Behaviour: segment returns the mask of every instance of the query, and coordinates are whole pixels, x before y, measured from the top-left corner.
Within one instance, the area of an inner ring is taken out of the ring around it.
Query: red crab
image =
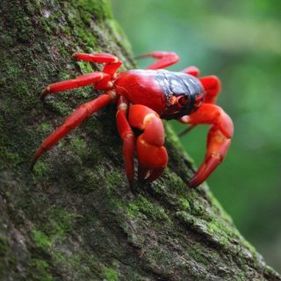
[[[123,72],[117,73],[117,69],[121,66],[122,62],[116,57],[107,53],[95,53],[91,54],[75,53],[73,57],[77,60],[93,63],[101,63],[105,65],[101,72],[95,72],[79,76],[73,79],[50,84],[42,93],[42,98],[49,94],[55,94],[59,92],[86,86],[92,86],[96,89],[105,91],[105,93],[92,100],[81,105],[66,119],[64,123],[46,138],[36,152],[33,159],[33,165],[41,155],[55,145],[58,141],[88,118],[93,114],[112,102],[116,103],[117,109],[117,126],[119,134],[123,141],[123,154],[126,173],[129,183],[133,184],[134,174],[134,159],[135,150],[138,160],[138,179],[151,182],[159,177],[167,165],[168,156],[164,143],[164,129],[161,119],[176,119],[193,127],[199,124],[211,124],[207,140],[207,150],[204,161],[198,170],[188,183],[189,187],[195,187],[204,181],[223,160],[230,145],[233,132],[233,124],[231,119],[220,107],[215,104],[220,88],[220,80],[215,76],[199,77],[200,73],[196,67],[191,66],[180,72],[174,72],[162,69],[176,63],[179,59],[178,55],[172,52],[154,51],[140,57],[153,57],[156,61],[146,69],[135,69]]]

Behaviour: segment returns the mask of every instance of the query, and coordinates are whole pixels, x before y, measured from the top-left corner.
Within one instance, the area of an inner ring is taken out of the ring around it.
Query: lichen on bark
[[[99,67],[71,61],[71,54],[78,50],[87,52],[98,51],[114,53],[125,63],[123,69],[134,67],[129,46],[124,35],[113,18],[108,1],[90,0],[49,1],[37,0],[5,0],[0,2],[0,56],[1,62],[0,93],[0,280],[237,280],[281,280],[279,275],[266,265],[262,258],[240,234],[205,185],[190,191],[185,184],[192,171],[190,159],[181,149],[176,137],[167,124],[167,146],[170,158],[169,166],[162,177],[151,185],[136,184],[135,194],[131,193],[124,174],[122,156],[122,144],[118,136],[114,121],[115,111],[114,106],[110,106],[95,115],[62,141],[38,162],[32,174],[29,169],[32,154],[41,141],[79,104],[95,97],[100,93],[85,88],[48,98],[44,104],[38,98],[43,87],[52,82],[73,77]]]

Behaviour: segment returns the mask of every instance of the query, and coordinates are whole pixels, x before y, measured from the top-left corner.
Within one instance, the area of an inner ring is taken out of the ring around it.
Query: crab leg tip
[[[72,54],[72,58],[75,59],[77,59],[78,52],[76,52]]]
[[[50,87],[48,86],[41,92],[40,97],[40,99],[43,101],[48,94],[50,93]]]
[[[187,186],[188,184],[188,187],[192,189],[196,187],[200,184],[196,178],[192,178],[192,179],[188,181]]]

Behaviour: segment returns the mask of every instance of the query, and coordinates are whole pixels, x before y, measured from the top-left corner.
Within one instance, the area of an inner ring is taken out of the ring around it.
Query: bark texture
[[[125,62],[124,68],[133,68],[126,40],[112,17],[108,2],[104,0],[0,0],[0,7],[0,205],[0,280],[106,280],[110,281],[129,280],[281,280],[279,275],[266,265],[260,255],[242,237],[205,185],[191,191],[184,184],[192,172],[191,161],[182,151],[172,131],[167,127],[167,146],[170,158],[169,166],[162,177],[151,185],[136,184],[135,195],[130,191],[124,174],[122,156],[122,145],[116,130],[114,106],[109,106],[88,120],[39,161],[33,174],[29,170],[32,154],[44,138],[78,105],[98,95],[89,88],[70,92],[51,97],[43,104],[38,97],[44,86],[52,82],[70,78],[91,71],[92,67],[83,63],[74,63],[70,55],[76,51],[113,53]]]

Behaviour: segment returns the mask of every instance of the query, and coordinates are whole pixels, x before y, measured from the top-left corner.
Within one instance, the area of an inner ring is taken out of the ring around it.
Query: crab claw
[[[216,129],[217,128],[212,128],[209,133],[208,136],[207,151],[204,163],[202,164],[194,176],[189,182],[188,185],[191,187],[195,187],[202,183],[216,168],[223,160],[226,154],[231,143],[231,140],[223,135],[220,130]]]
[[[139,163],[139,180],[145,180],[151,182],[158,178],[162,173],[164,169],[167,165],[168,157],[166,149],[163,145],[161,146],[157,146],[150,143],[145,139],[144,134],[138,137],[137,144],[137,152]]]
[[[191,187],[195,187],[197,186],[207,179],[207,178],[216,168],[223,160],[227,153],[229,147],[231,143],[231,138],[233,134],[233,124],[231,119],[219,106],[209,103],[205,103],[195,112],[188,116],[183,116],[180,120],[184,123],[190,124],[192,126],[199,124],[210,124],[212,125],[209,131],[207,141],[207,150],[204,161],[201,165],[196,173],[193,177],[187,184]]]
[[[141,105],[131,105],[129,113],[129,122],[132,127],[139,129],[142,133],[138,136],[137,141],[136,147],[139,164],[139,179],[141,180],[152,181],[158,178],[162,173],[164,169],[167,165],[168,159],[168,155],[165,147],[164,146],[164,130],[162,122],[157,113],[151,109],[145,106]]]

